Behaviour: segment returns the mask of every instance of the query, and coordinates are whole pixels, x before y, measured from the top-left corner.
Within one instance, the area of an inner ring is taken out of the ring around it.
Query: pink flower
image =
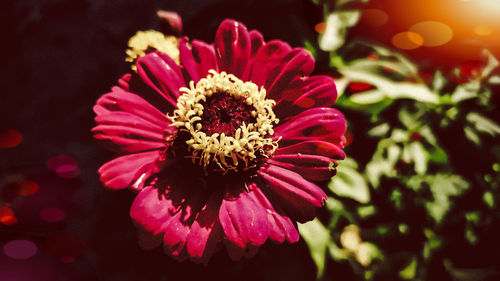
[[[308,76],[313,70],[314,60],[308,52],[301,48],[291,48],[287,43],[277,40],[264,42],[262,34],[255,30],[249,31],[241,23],[226,19],[218,28],[214,44],[183,38],[180,43],[180,66],[164,53],[152,52],[137,60],[137,73],[125,75],[111,91],[100,98],[94,108],[97,125],[93,130],[96,138],[123,155],[103,165],[99,170],[102,182],[111,189],[130,188],[139,191],[129,212],[139,231],[139,243],[144,248],[152,248],[162,244],[166,253],[180,260],[187,258],[205,263],[223,243],[232,259],[250,256],[269,239],[281,243],[298,241],[297,222],[306,222],[314,218],[316,208],[323,206],[327,196],[319,185],[323,185],[336,173],[329,165],[345,157],[342,150],[346,125],[343,115],[331,107],[337,98],[336,87],[329,76]]]

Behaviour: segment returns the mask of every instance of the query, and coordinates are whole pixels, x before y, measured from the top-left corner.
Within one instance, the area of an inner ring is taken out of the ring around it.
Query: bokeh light
[[[422,38],[424,42],[420,43],[420,39],[413,41],[416,37],[412,36],[410,38],[414,43],[422,45],[428,47],[434,47],[443,45],[447,43],[452,39],[453,35],[453,31],[448,25],[441,22],[435,21],[422,21],[410,27],[409,31],[419,34]]]
[[[9,223],[15,216],[14,212],[11,208],[4,206],[0,206],[0,222],[4,224],[9,224]]]
[[[16,194],[25,196],[32,195],[38,192],[39,188],[39,186],[35,181],[31,180],[25,180],[18,182],[13,185],[13,190]]]
[[[317,24],[314,27],[315,31],[320,34],[324,34],[326,29],[327,24],[325,23],[327,22],[321,22]]]
[[[406,50],[410,50],[415,49],[419,47],[423,44],[424,39],[423,38],[420,34],[413,32],[402,32],[395,34],[392,38],[392,44],[396,47],[400,49]]]
[[[17,146],[21,143],[23,139],[22,135],[19,131],[12,129],[3,129],[5,130],[0,130],[0,148],[12,148]]]
[[[486,36],[491,35],[494,31],[494,30],[491,26],[483,24],[479,24],[481,25],[477,25],[474,29],[474,33],[481,36]]]
[[[59,176],[63,178],[72,178],[77,177],[80,173],[78,166],[77,161],[74,157],[66,155],[59,155],[50,158],[47,162],[47,167],[51,170],[55,172]]]
[[[39,215],[41,219],[47,222],[58,222],[64,219],[66,215],[65,215],[64,211],[59,208],[53,207],[49,207],[42,209]]]
[[[27,259],[32,257],[37,253],[38,249],[36,245],[32,242],[28,240],[18,239],[20,240],[13,240],[8,242],[4,245],[3,250],[4,254],[9,257],[15,259]]]
[[[382,26],[388,22],[389,18],[388,14],[382,10],[378,9],[370,8],[366,9],[364,9],[361,14],[360,24],[365,25],[371,27],[378,27]]]

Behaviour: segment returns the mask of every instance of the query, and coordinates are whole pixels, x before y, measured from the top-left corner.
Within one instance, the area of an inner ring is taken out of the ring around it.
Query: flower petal
[[[315,207],[322,207],[327,198],[327,197],[323,190],[314,184],[306,180],[300,175],[292,171],[269,164],[268,165],[262,166],[258,173],[268,184],[266,190],[269,190],[273,196],[272,197],[283,209],[288,214],[300,222],[305,222],[314,218],[315,214]]]
[[[248,79],[259,86],[263,86],[268,91],[270,87],[280,73],[283,66],[282,63],[287,54],[291,52],[292,48],[285,42],[278,40],[272,40],[263,45],[250,60],[251,64],[251,71]]]
[[[291,83],[290,84],[287,89],[283,90],[276,105],[273,109],[277,116],[282,119],[287,116],[292,116],[312,107],[331,107],[335,102],[337,98],[337,92],[335,84],[332,78],[328,76],[311,76],[296,80]]]
[[[330,179],[337,171],[330,169],[330,163],[335,162],[336,164],[336,160],[328,157],[318,155],[300,154],[301,155],[293,154],[282,154],[278,155],[275,155],[270,159],[267,160],[268,163],[284,168],[291,170],[310,180],[317,181],[324,181]]]
[[[297,141],[318,140],[330,142],[341,146],[340,142],[340,138],[346,130],[346,122],[342,113],[333,108],[311,108],[293,117],[284,123],[275,128],[275,132],[273,137],[277,139],[281,137],[280,144],[296,143]]]
[[[138,59],[136,64],[138,73],[145,83],[166,99],[171,105],[175,107],[177,103],[177,99],[181,94],[179,89],[186,86],[184,80],[182,73],[178,65],[167,55],[157,51],[148,54]]]
[[[160,156],[160,151],[157,150],[127,155],[116,158],[104,164],[98,171],[100,175],[100,179],[106,187],[113,189],[121,189],[129,187],[142,188],[145,182],[153,173],[156,173],[160,170],[156,163]]]
[[[256,30],[250,30],[249,33],[251,44],[251,55],[252,57],[256,55],[257,51],[264,45],[264,39],[262,34]]]
[[[282,243],[286,240],[285,239],[291,243],[296,243],[299,239],[299,235],[295,225],[290,219],[290,218],[277,212],[268,199],[257,186],[253,183],[249,188],[254,190],[256,198],[262,205],[266,209],[270,226],[269,238],[277,242]]]
[[[297,155],[304,154],[308,154],[319,155],[335,159],[345,159],[345,154],[339,146],[329,142],[313,140],[314,141],[305,141],[287,146],[283,147],[279,147],[275,152],[274,155],[289,154],[293,154]]]
[[[187,239],[187,251],[191,258],[197,262],[206,263],[214,253],[217,245],[223,239],[223,233],[219,222],[218,213],[220,205],[220,200],[218,200],[217,196],[212,196],[199,213],[192,225],[191,230]]]
[[[224,198],[219,211],[219,217],[221,225],[226,235],[231,242],[241,248],[246,248],[248,244],[259,246],[263,244],[267,239],[270,230],[270,226],[268,221],[266,209],[256,200],[255,195],[251,189],[249,192],[241,192],[237,198]]]
[[[186,38],[182,38],[179,44],[180,59],[185,68],[193,81],[196,83],[202,78],[206,77],[209,70],[213,69],[218,71],[217,59],[215,54],[215,50],[213,46],[202,41],[197,40],[193,40],[190,46]]]
[[[220,25],[217,31],[214,43],[216,52],[217,59],[220,71],[225,71],[238,77],[242,77],[245,72],[251,52],[251,45],[249,33],[244,25],[233,20],[225,19]]]
[[[169,121],[166,117],[166,115],[162,113],[157,109],[138,95],[126,91],[118,87],[113,87],[111,92],[104,95],[98,99],[97,103],[94,107],[94,111],[98,116],[107,114],[113,112],[127,112],[136,116],[162,129],[171,133],[175,133],[175,129],[169,125]]]
[[[267,92],[267,97],[279,101],[284,90],[288,89],[290,83],[295,82],[303,76],[310,74],[314,67],[314,60],[309,52],[301,48],[297,48],[291,49],[289,45],[284,42],[278,40],[274,40],[269,42],[259,49],[257,53],[251,60],[251,66],[250,80],[260,86],[264,86]]]
[[[164,148],[166,145],[164,141],[165,131],[137,116],[126,112],[118,111],[96,116],[95,120],[99,124],[91,130],[97,140],[103,141],[104,145],[108,145],[109,149],[119,152],[127,152],[131,153]]]
[[[163,225],[173,219],[180,209],[175,207],[170,199],[169,199],[156,188],[149,186],[143,189],[136,197],[131,207],[130,215],[135,223],[143,229],[155,235],[159,234],[163,232]]]

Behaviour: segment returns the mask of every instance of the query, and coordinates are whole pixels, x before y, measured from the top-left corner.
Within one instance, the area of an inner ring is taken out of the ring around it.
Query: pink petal
[[[173,219],[180,209],[174,206],[171,200],[170,200],[156,188],[150,186],[143,189],[136,197],[131,207],[130,214],[135,223],[143,229],[156,235],[163,233],[163,225]]]
[[[296,80],[289,84],[288,88],[283,90],[276,105],[273,109],[278,116],[281,119],[287,116],[292,116],[308,108],[315,107],[331,107],[335,102],[337,98],[337,93],[335,84],[332,78],[328,76],[311,76]]]
[[[136,64],[138,73],[145,83],[166,99],[174,108],[177,104],[177,99],[181,94],[179,90],[181,87],[185,87],[184,79],[181,71],[178,65],[168,56],[160,52],[154,51],[138,59]]]
[[[132,75],[133,74],[128,73],[124,75],[118,80],[118,82],[119,86],[123,88],[124,90],[128,90],[129,88]]]
[[[337,171],[330,169],[330,163],[337,161],[333,159],[328,157],[318,155],[300,154],[301,155],[293,154],[282,154],[278,155],[275,155],[270,159],[267,160],[268,163],[284,168],[291,170],[299,174],[305,178],[315,181],[324,181],[330,179]]]
[[[196,219],[191,226],[191,230],[187,239],[187,251],[193,260],[203,263],[206,263],[215,252],[217,244],[222,240],[223,234],[219,221],[218,214],[220,204],[220,200],[218,200],[217,196],[212,196],[199,213]]]
[[[99,169],[100,178],[106,187],[113,189],[120,189],[130,187],[133,185],[136,188],[142,188],[145,182],[153,173],[157,173],[159,169],[156,163],[160,156],[160,151],[154,150],[156,151],[150,151],[122,156],[106,163]]]
[[[275,100],[279,100],[282,93],[288,86],[291,82],[301,78],[301,77],[309,75],[313,71],[314,67],[314,60],[310,53],[304,49],[300,48],[294,48],[290,53],[285,56],[280,72],[273,83],[267,89],[267,97]]]
[[[190,225],[183,222],[182,217],[182,210],[176,214],[169,220],[164,223],[161,227],[161,229],[164,233],[163,240],[164,245],[163,246],[164,252],[174,257],[176,257],[182,260],[186,258],[186,254],[182,251],[185,249],[186,242],[190,231]]]
[[[293,117],[284,123],[279,125],[275,130],[274,138],[281,138],[280,144],[285,144],[291,142],[310,140],[318,140],[325,141],[337,144],[340,146],[340,138],[346,130],[346,122],[342,113],[335,109],[331,108],[312,108],[301,113]]]
[[[327,197],[323,190],[314,184],[306,180],[301,176],[295,172],[272,165],[266,165],[261,167],[258,173],[268,184],[265,188],[272,197],[272,201],[280,205],[286,213],[300,222],[305,222],[314,218],[315,214],[315,207],[322,207]]]
[[[264,45],[264,39],[262,34],[256,30],[251,30],[249,33],[251,44],[251,55],[252,57],[256,55],[257,51]]]
[[[102,141],[111,149],[118,152],[127,152],[131,153],[164,148],[166,144],[164,143],[165,131],[137,116],[127,112],[115,111],[107,114],[99,115],[95,118],[98,125],[92,129],[95,139]]]
[[[291,243],[296,243],[299,239],[299,235],[297,230],[295,226],[292,222],[289,217],[283,215],[277,212],[268,199],[256,185],[254,185],[249,188],[254,190],[255,196],[260,203],[267,211],[268,215],[268,219],[271,226],[269,234],[270,239],[280,243],[284,243],[285,239]]]
[[[226,235],[230,241],[239,247],[246,248],[248,244],[258,246],[263,244],[266,240],[270,230],[270,226],[268,221],[266,209],[256,200],[255,195],[252,191],[240,193],[237,198],[224,198],[219,211],[219,217],[221,225]]]
[[[283,61],[287,54],[291,52],[291,47],[285,42],[278,40],[272,40],[263,45],[250,60],[251,64],[251,71],[249,74],[249,80],[258,85],[263,87],[268,90],[279,74],[283,66]]]
[[[179,42],[180,59],[183,65],[194,82],[196,83],[202,78],[206,77],[209,70],[213,69],[218,71],[217,59],[215,54],[215,50],[213,46],[202,41],[197,40],[193,40],[190,47],[186,37]]]
[[[251,51],[251,45],[249,33],[244,25],[233,20],[225,19],[220,25],[217,31],[214,43],[216,52],[217,59],[220,71],[225,71],[241,78],[245,72]]]
[[[273,40],[262,46],[251,60],[251,67],[250,80],[260,86],[264,86],[267,91],[267,97],[279,101],[285,89],[290,89],[289,85],[297,82],[302,76],[306,76],[310,74],[314,67],[314,60],[307,50],[300,48],[291,49],[289,45],[284,42],[277,40]]]
[[[319,187],[313,183],[305,179],[300,175],[292,171],[273,165],[264,165],[258,172],[261,176],[264,175],[267,180],[270,180],[270,183],[275,186],[292,193],[305,199],[316,206],[320,207],[324,205],[324,201],[326,201],[327,197],[324,191]]]
[[[303,154],[310,154],[323,156],[335,159],[345,159],[345,154],[339,146],[329,142],[312,140],[314,141],[305,141],[284,147],[280,147],[275,151],[274,155],[289,154],[294,154],[298,155]]]
[[[169,122],[165,115],[138,95],[126,91],[118,87],[113,87],[111,92],[104,95],[98,99],[97,103],[94,107],[94,112],[98,115],[105,115],[112,112],[127,112],[136,116],[162,129],[171,133],[176,132],[173,127],[169,126]]]

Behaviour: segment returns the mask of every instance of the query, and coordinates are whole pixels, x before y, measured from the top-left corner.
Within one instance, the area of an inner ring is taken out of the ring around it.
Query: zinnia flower
[[[297,222],[303,223],[313,219],[317,207],[323,206],[327,197],[320,185],[324,185],[335,173],[334,164],[345,156],[342,150],[346,124],[342,114],[331,107],[337,98],[336,87],[329,76],[308,76],[313,70],[314,60],[308,52],[301,48],[291,48],[287,43],[277,40],[264,42],[262,34],[254,30],[248,31],[244,25],[232,20],[226,20],[219,26],[213,44],[182,38],[179,44],[180,64],[165,54],[158,51],[151,52],[136,60],[137,73],[126,74],[111,91],[100,98],[94,108],[97,125],[93,130],[96,138],[123,155],[103,165],[99,170],[102,182],[108,187],[114,189],[130,188],[139,191],[129,212],[139,231],[139,243],[144,248],[152,248],[162,244],[166,253],[180,260],[187,258],[197,262],[207,262],[220,245],[225,245],[230,257],[234,259],[250,256],[269,239],[281,243],[298,241]]]

